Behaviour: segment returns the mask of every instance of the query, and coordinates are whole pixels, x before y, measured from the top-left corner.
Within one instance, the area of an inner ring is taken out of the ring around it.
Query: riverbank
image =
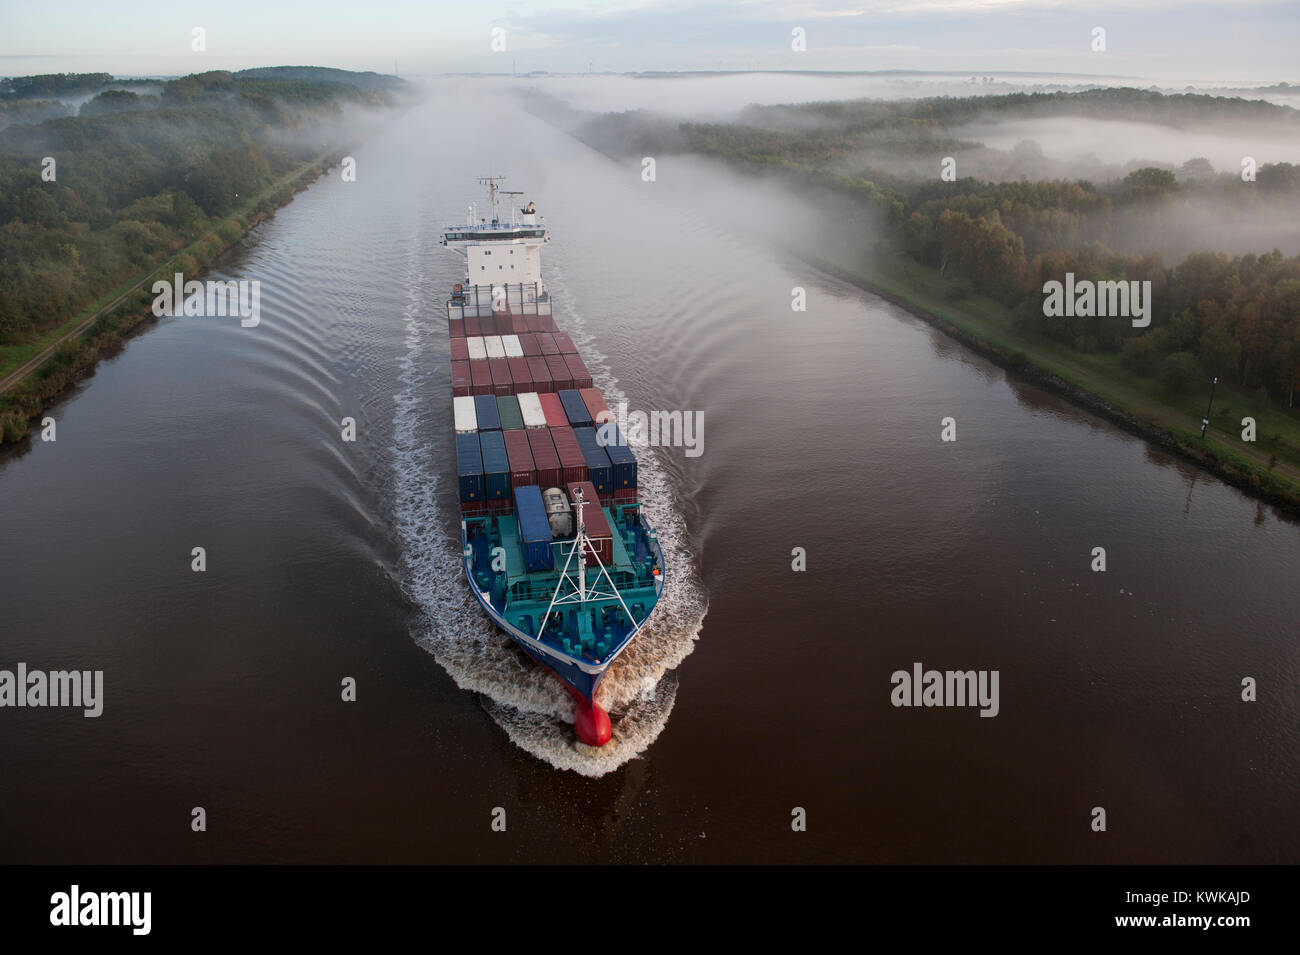
[[[1050,353],[1045,345],[1013,331],[1009,311],[996,303],[971,295],[957,301],[945,301],[924,267],[905,260],[897,250],[856,267],[799,254],[809,264],[899,306],[1003,368],[1009,374],[1050,391],[1165,450],[1199,466],[1229,484],[1268,503],[1293,521],[1300,521],[1300,470],[1277,460],[1269,467],[1270,454],[1250,448],[1223,428],[1209,427],[1205,440],[1200,437],[1198,421],[1167,405],[1156,404],[1124,384]],[[986,315],[1004,311],[1004,322],[992,322]],[[1232,413],[1231,406],[1220,406],[1213,417]]]
[[[340,161],[341,152],[331,152],[295,169],[253,197],[205,233],[135,277],[105,294],[101,299],[36,342],[0,350],[0,446],[26,441],[32,423],[79,380],[91,373],[99,360],[114,355],[124,341],[154,319],[152,283],[161,280],[170,282],[177,271],[189,278],[200,278],[253,229]]]

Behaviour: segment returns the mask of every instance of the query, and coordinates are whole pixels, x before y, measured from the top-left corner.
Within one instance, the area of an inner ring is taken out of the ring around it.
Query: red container
[[[514,429],[502,431],[511,473],[511,488],[537,484],[537,475],[527,431]]]
[[[465,338],[465,328],[463,319],[453,318],[449,318],[448,323],[449,335],[452,339]]]
[[[569,335],[566,333],[557,331],[553,333],[553,337],[558,347],[561,354],[577,354],[577,350]]]
[[[453,361],[451,365],[452,393],[454,397],[468,396],[473,394],[471,369],[469,361]]]
[[[487,359],[467,362],[472,378],[471,395],[489,395],[493,394],[492,376]]]
[[[546,332],[554,332],[557,330],[555,321],[552,315],[538,315],[541,326],[541,331]]]
[[[482,326],[483,320],[477,316],[466,316],[464,320],[464,337],[471,337],[483,335]]]
[[[452,362],[459,361],[468,361],[469,357],[467,341],[465,338],[452,338],[449,343],[450,345],[450,354]]]
[[[543,356],[534,356],[525,358],[533,384],[533,390],[541,393],[554,391],[554,386],[549,369]]]
[[[479,501],[477,502],[463,502],[459,505],[463,516],[467,517],[474,516],[479,516],[488,513],[486,502]]]
[[[561,466],[565,483],[587,480],[588,470],[585,456],[582,453],[571,428],[565,426],[548,429],[553,441]]]
[[[511,334],[517,335],[527,333],[529,330],[525,317],[522,315],[511,315]]]
[[[554,355],[559,354],[559,348],[552,335],[548,333],[538,333],[536,338],[542,355]]]
[[[567,354],[562,357],[569,371],[572,383],[571,387],[578,389],[590,389],[593,383],[592,378],[581,358],[575,354]]]
[[[599,390],[592,387],[581,387],[580,394],[597,428],[602,424],[613,419],[613,415]]]
[[[487,361],[490,371],[492,389],[490,393],[499,396],[510,396],[513,392],[513,387],[508,365],[507,359],[488,359]]]
[[[613,559],[612,535],[607,518],[600,506],[594,486],[588,481],[568,483],[567,488],[571,504],[577,492],[580,488],[585,503],[583,514],[584,529],[602,563],[608,568]],[[585,556],[587,565],[592,567],[596,562],[595,556],[588,552]],[[575,528],[577,515],[575,510]]]
[[[518,394],[524,392],[534,391],[533,380],[526,359],[522,358],[512,357],[506,359],[513,384],[512,394]]]
[[[538,394],[548,428],[568,427],[568,421],[558,394],[552,393]]]
[[[564,483],[562,467],[550,432],[545,428],[526,431],[536,470],[538,486],[543,490],[552,487],[560,487]]]
[[[527,315],[525,318],[527,330],[530,332],[539,332],[546,331],[546,329],[541,321],[541,316]]]
[[[638,493],[636,488],[622,489],[615,490],[612,496],[613,504],[629,504],[636,503]]]
[[[542,354],[541,350],[534,333],[527,333],[518,335],[522,350],[525,357],[538,356]]]
[[[559,355],[546,355],[544,357],[554,383],[554,389],[557,391],[574,388],[572,378],[564,357]]]

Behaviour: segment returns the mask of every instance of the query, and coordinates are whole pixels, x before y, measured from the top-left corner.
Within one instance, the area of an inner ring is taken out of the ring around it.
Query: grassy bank
[[[1210,427],[1204,440],[1199,432],[1208,392],[1181,396],[1168,395],[1155,383],[1128,373],[1115,355],[1078,353],[1056,342],[1029,335],[1017,328],[1010,308],[944,281],[936,270],[917,263],[900,251],[886,251],[871,260],[813,260],[813,264],[894,302],[1016,374],[1046,386],[1131,431],[1214,472],[1225,481],[1265,499],[1291,515],[1300,516],[1300,422],[1282,410],[1258,407],[1253,399],[1220,380]],[[1241,419],[1247,415],[1256,418],[1257,440],[1251,444],[1241,439]]]
[[[210,230],[155,262],[151,267],[103,295],[96,302],[35,341],[0,349],[0,380],[66,336],[66,340],[0,396],[0,444],[24,441],[32,424],[54,400],[91,369],[100,358],[113,354],[132,331],[152,317],[153,281],[171,281],[175,272],[182,272],[187,279],[198,278],[244,236],[337,162],[337,157],[327,154],[297,168],[238,206],[230,215],[214,224]]]

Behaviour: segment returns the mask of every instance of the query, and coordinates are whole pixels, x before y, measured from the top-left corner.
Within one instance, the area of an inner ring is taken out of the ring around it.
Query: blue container
[[[530,572],[552,570],[554,565],[551,544],[551,531],[540,489],[535,485],[525,485],[514,489],[516,513],[524,555],[525,569]]]
[[[496,398],[491,395],[479,395],[474,398],[479,431],[501,430],[501,423]]]
[[[588,469],[588,479],[594,486],[599,496],[611,495],[613,491],[611,461],[605,449],[598,442],[594,428],[573,428],[574,435],[586,461]]]
[[[457,434],[456,439],[456,450],[458,474],[459,498],[462,503],[480,503],[484,501],[484,480],[479,438],[477,434]]]
[[[614,443],[601,443],[610,460],[612,468],[612,484],[615,491],[637,488],[637,459],[626,442],[625,436],[619,431],[616,423],[610,422],[606,433],[612,438]],[[601,436],[601,431],[597,430],[598,441]]]
[[[589,410],[578,390],[568,389],[557,392],[570,426],[576,429],[582,427],[590,428],[594,423]]]
[[[483,431],[477,435],[481,449],[485,500],[490,503],[511,500],[510,467],[502,433],[498,431]]]

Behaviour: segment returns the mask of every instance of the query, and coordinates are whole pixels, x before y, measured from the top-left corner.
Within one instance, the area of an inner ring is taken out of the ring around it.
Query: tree
[[[1195,382],[1203,378],[1203,374],[1195,357],[1190,352],[1177,352],[1166,357],[1161,365],[1160,376],[1160,384],[1172,394],[1186,394]]]

